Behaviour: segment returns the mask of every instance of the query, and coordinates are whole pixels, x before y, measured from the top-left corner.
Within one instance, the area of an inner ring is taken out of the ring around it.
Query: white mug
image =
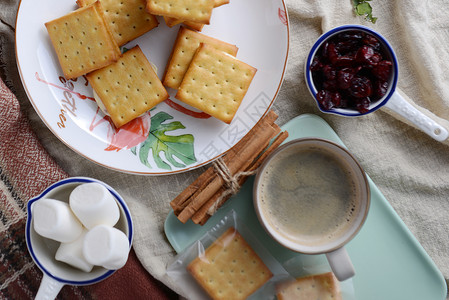
[[[266,158],[257,173],[254,186],[253,198],[255,210],[261,224],[272,238],[285,247],[297,252],[307,254],[325,254],[333,271],[338,279],[342,281],[354,276],[355,272],[350,259],[344,247],[359,231],[367,216],[370,205],[370,190],[366,175],[359,163],[345,148],[330,141],[317,138],[302,138],[284,144]]]

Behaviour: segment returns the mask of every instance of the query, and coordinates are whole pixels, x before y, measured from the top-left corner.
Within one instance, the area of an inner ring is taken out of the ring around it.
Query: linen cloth
[[[308,51],[320,34],[334,27],[345,24],[363,24],[376,30],[387,38],[392,45],[398,57],[400,67],[398,87],[424,112],[448,128],[449,116],[449,22],[446,13],[449,9],[449,2],[443,0],[427,1],[387,1],[371,0],[374,16],[378,17],[377,24],[372,24],[353,14],[351,0],[285,0],[288,10],[290,30],[290,54],[285,79],[274,106],[274,111],[280,116],[277,122],[281,125],[296,116],[305,113],[317,114],[328,122],[359,161],[365,170],[433,260],[447,280],[449,276],[449,202],[447,198],[449,190],[449,153],[448,142],[440,143],[433,140],[425,134],[401,121],[392,113],[384,110],[359,118],[345,118],[320,113],[305,84],[303,66]],[[44,125],[32,108],[24,92],[16,70],[12,35],[17,4],[17,0],[9,0],[0,4],[1,29],[0,72],[6,83],[17,95],[23,110],[28,117],[41,143],[58,164],[71,176],[90,176],[104,181],[118,190],[125,198],[130,207],[136,227],[134,246],[137,256],[148,272],[179,294],[184,294],[165,274],[166,267],[175,254],[165,237],[162,224],[170,210],[169,202],[201,173],[202,169],[176,175],[157,177],[147,177],[117,173],[97,165],[76,154],[57,139]]]

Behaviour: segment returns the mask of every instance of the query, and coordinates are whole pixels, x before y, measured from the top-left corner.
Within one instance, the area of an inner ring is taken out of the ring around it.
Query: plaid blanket
[[[17,98],[0,79],[0,229],[0,299],[33,299],[39,287],[42,276],[42,272],[37,268],[27,250],[25,239],[26,206],[27,200],[39,194],[49,185],[68,176],[52,159],[39,142],[21,111]],[[90,286],[65,286],[58,295],[58,299],[140,299],[144,298],[159,299],[176,299],[176,295],[153,278],[142,266],[132,249],[126,266],[115,273],[108,279]]]

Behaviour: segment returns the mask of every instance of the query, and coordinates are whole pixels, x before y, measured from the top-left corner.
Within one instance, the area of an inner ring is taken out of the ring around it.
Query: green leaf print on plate
[[[173,167],[183,168],[197,161],[194,152],[194,145],[193,147],[194,138],[192,134],[187,134],[176,136],[164,134],[168,131],[172,131],[178,129],[185,129],[184,125],[178,121],[164,124],[164,122],[174,118],[166,112],[159,112],[151,118],[151,127],[148,137],[140,146],[139,151],[133,151],[134,154],[138,154],[141,162],[150,168],[152,167],[148,160],[150,150],[152,150],[152,155],[155,162],[160,169],[172,170],[171,164]],[[169,163],[163,160],[161,156],[161,152],[164,152],[165,158]]]

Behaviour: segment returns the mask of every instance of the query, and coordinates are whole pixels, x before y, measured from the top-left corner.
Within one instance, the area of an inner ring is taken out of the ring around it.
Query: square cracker
[[[169,17],[164,16],[165,24],[166,22],[167,26],[172,27],[178,24],[183,23],[187,26],[195,30],[200,31],[202,30],[205,24],[189,21],[185,21]],[[228,0],[214,0],[214,8],[218,7],[222,5],[227,4],[231,1]]]
[[[197,31],[201,31],[203,28],[205,24],[194,22],[189,21],[185,21],[169,17],[163,16],[164,20],[167,26],[171,28],[172,27],[181,23],[182,23],[190,28],[195,30]]]
[[[117,44],[113,37],[109,28],[104,19],[103,10],[99,1],[69,13],[57,19],[50,21],[45,24],[65,77],[68,79],[72,79],[108,65],[118,60],[121,54]]]
[[[322,274],[302,277],[292,281],[283,282],[276,286],[277,298],[280,300],[286,300],[290,299],[301,300],[342,300],[338,281],[335,277],[332,272]]]
[[[109,26],[116,41],[119,46],[123,45],[132,40],[142,35],[152,29],[158,26],[158,22],[155,16],[152,15],[145,11],[146,0],[100,0]],[[77,0],[77,4],[81,7],[89,5],[97,0]]]
[[[238,49],[236,46],[188,29],[181,26],[180,28],[167,65],[164,73],[163,80],[164,85],[171,88],[176,89],[178,88],[195,54],[201,43],[206,43],[220,50],[228,53],[234,56],[237,54]]]
[[[197,31],[202,31],[205,24],[197,23],[198,22],[185,21],[168,17],[164,17],[165,23],[170,28],[177,25],[181,23],[185,25],[190,28],[194,29]]]
[[[225,4],[227,4],[231,1],[229,0],[214,0],[214,8],[224,5]]]
[[[146,8],[148,12],[152,14],[170,17],[186,21],[198,22],[201,23],[208,24],[211,16],[214,5],[214,0],[147,0],[147,4]]]
[[[248,244],[235,228],[231,227],[210,246],[206,250],[204,255],[199,256],[188,265],[187,269],[196,280],[213,299],[245,299],[269,280],[273,275],[266,265]]]
[[[144,113],[154,106],[168,98],[168,94],[148,60],[141,50],[139,46],[135,47],[125,52],[120,60],[102,69],[86,74],[89,82],[103,103],[112,120],[116,127],[120,127]]]
[[[203,28],[205,24],[203,24],[195,22],[189,21],[185,21],[182,23],[192,29],[193,29],[197,31],[202,31]]]
[[[172,27],[177,25],[183,22],[183,20],[180,20],[175,18],[164,16],[163,17],[163,18],[167,26],[171,28]]]
[[[170,28],[181,23],[187,26],[192,29],[196,30],[197,31],[201,31],[203,28],[205,24],[195,22],[179,20],[180,19],[176,19],[169,17],[164,17],[164,19],[168,27],[170,27]]]
[[[229,124],[234,117],[256,73],[257,69],[245,63],[226,53],[216,49],[208,44],[201,44],[190,65],[176,94],[176,98],[213,116]]]

